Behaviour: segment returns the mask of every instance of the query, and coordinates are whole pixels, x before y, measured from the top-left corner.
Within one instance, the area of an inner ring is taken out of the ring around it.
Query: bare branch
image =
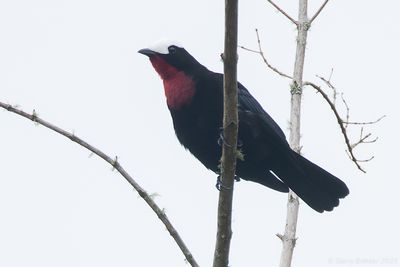
[[[374,156],[369,157],[371,158],[365,159],[357,159],[357,162],[360,162],[365,163],[370,161],[375,158],[374,157]],[[349,153],[347,149],[346,152],[350,159],[351,159],[351,155]]]
[[[287,78],[292,79],[292,77],[280,71],[276,68],[269,64],[269,63],[266,58],[262,49],[261,42],[259,34],[258,29],[255,29],[257,40],[259,51],[259,53],[261,56],[266,65],[272,70],[282,76]]]
[[[348,105],[346,101],[343,96],[343,93],[341,93],[341,97],[342,101],[345,106],[346,110],[346,120],[344,121],[345,123],[344,122],[344,127],[347,128],[348,124],[347,122],[349,121],[349,114],[350,110]]]
[[[333,73],[333,68],[332,68],[328,79],[325,79],[324,77],[316,75],[316,77],[317,77],[323,81],[324,81],[327,86],[331,89],[332,89],[333,95],[333,104],[336,105],[337,93],[337,92],[336,88],[332,85],[331,80]],[[342,100],[344,100],[343,97]]]
[[[330,74],[329,79],[327,79],[321,76],[317,75],[315,76],[317,77],[326,83],[329,88],[333,89],[337,90],[336,89],[331,83],[331,78],[333,74],[333,69],[331,69],[331,73]]]
[[[371,161],[374,157],[373,156],[367,159],[362,160],[357,158],[354,154],[354,150],[358,145],[363,144],[373,143],[377,141],[378,137],[371,139],[370,138],[372,134],[370,133],[364,135],[363,129],[365,128],[361,127],[360,133],[359,140],[353,143],[350,142],[347,132],[348,125],[357,125],[361,126],[374,124],[377,123],[387,116],[380,116],[376,121],[360,122],[349,122],[350,113],[350,109],[346,101],[343,96],[343,93],[341,93],[341,98],[344,105],[346,109],[346,115],[344,120],[339,114],[335,103],[337,91],[331,82],[332,70],[329,79],[316,75],[320,79],[330,88],[334,91],[333,101],[329,98],[327,94],[323,91],[321,87],[314,84],[310,82],[305,82],[304,85],[308,85],[313,87],[319,93],[320,93],[327,102],[331,108],[334,114],[341,129],[347,147],[346,151],[349,157],[356,165],[361,171],[365,173],[365,170],[361,167],[359,163]]]
[[[358,159],[359,162],[364,162],[362,163],[368,162],[374,159],[374,156],[371,156],[370,158],[362,160]]]
[[[326,93],[322,90],[320,86],[318,86],[313,83],[309,82],[305,82],[304,85],[308,85],[311,86],[319,92],[327,102],[331,108],[334,114],[341,129],[346,144],[348,148],[349,155],[351,159],[361,171],[365,172],[362,168],[358,163],[354,155],[353,154],[353,149],[348,138],[346,129],[342,123],[343,121],[340,116],[335,106]]]
[[[242,46],[240,46],[238,47],[246,51],[258,54],[260,54],[260,51],[255,50]]]
[[[313,83],[309,82],[305,82],[304,85],[308,85],[312,87],[318,91],[330,106],[336,118],[339,125],[346,144],[348,154],[351,160],[354,162],[358,169],[365,173],[366,172],[361,166],[358,162],[365,162],[366,160],[358,160],[354,154],[354,148],[361,143],[374,142],[378,139],[375,139],[371,141],[364,141],[372,134],[367,134],[367,135],[363,137],[361,132],[361,136],[359,141],[353,144],[351,144],[348,136],[344,121],[343,120],[339,114],[334,104],[329,98],[327,94],[323,91],[321,87],[316,85]],[[348,120],[349,117],[348,112],[349,109],[346,103],[347,112],[346,119]],[[368,160],[368,161],[372,159],[373,157],[372,158]]]
[[[325,1],[322,5],[313,16],[309,21],[310,25],[312,23],[321,12],[329,1],[330,0],[325,0]]]
[[[303,73],[305,57],[307,38],[309,27],[304,27],[307,20],[307,0],[299,0],[298,17],[295,60],[291,87],[290,129],[289,142],[290,146],[296,153],[300,153],[300,132],[301,110],[301,99],[303,83]],[[284,233],[282,240],[282,248],[279,266],[282,267],[290,267],[292,261],[293,253],[297,238],[296,236],[299,207],[299,197],[290,189],[288,195],[286,221]]]
[[[331,68],[331,70],[328,80],[330,82],[333,74],[333,70],[335,69]]]
[[[343,122],[343,123],[351,125],[366,125],[375,124],[379,122],[384,118],[387,116],[385,115],[382,116],[377,119],[373,121],[365,122],[348,122],[350,121]]]
[[[111,165],[113,169],[117,170],[133,187],[137,191],[139,195],[157,215],[162,222],[181,250],[187,260],[192,266],[197,267],[199,266],[193,256],[176,230],[162,209],[154,202],[152,198],[125,170],[119,163],[117,157],[112,158],[103,152],[72,133],[66,131],[38,117],[35,109],[31,115],[11,105],[0,102],[0,106],[6,110],[14,113],[30,120],[60,134],[65,137],[87,149],[101,158]]]
[[[351,145],[353,149],[357,146],[361,144],[372,143],[376,142],[378,139],[378,137],[375,138],[371,140],[368,140],[369,137],[373,134],[369,133],[364,136],[363,133],[363,127],[361,127],[359,140]]]
[[[262,49],[261,42],[259,34],[258,29],[255,29],[257,40],[258,46],[258,50],[255,50],[247,48],[243,46],[239,46],[239,48],[240,48],[247,51],[258,54],[260,55],[263,61],[267,66],[269,68],[276,73],[286,78],[292,79],[292,77],[280,71],[276,68],[271,65],[266,58],[264,53]]]
[[[218,213],[217,234],[213,264],[214,267],[225,267],[229,265],[230,246],[232,233],[231,221],[232,217],[234,179],[236,170],[237,146],[238,122],[238,111],[237,107],[238,103],[237,82],[237,60],[238,18],[238,0],[227,0],[225,3],[225,28],[223,61],[224,65],[223,86],[223,134],[225,142],[223,142],[222,149],[220,176],[220,189],[218,205]]]
[[[277,10],[285,16],[292,22],[297,26],[298,26],[298,22],[289,15],[282,9],[276,4],[272,1],[271,0],[267,0],[270,4],[274,6]]]
[[[315,75],[320,79],[333,91],[333,102],[329,97],[322,89],[321,87],[314,84],[310,82],[306,82],[303,84],[311,86],[319,92],[327,102],[333,111],[341,130],[344,137],[350,159],[356,164],[357,168],[364,172],[366,171],[360,166],[359,162],[363,162],[370,161],[373,157],[367,160],[361,160],[356,158],[353,151],[355,147],[354,144],[351,144],[347,134],[347,129],[348,125],[364,125],[375,124],[381,120],[386,116],[383,116],[374,121],[364,122],[349,122],[350,114],[349,116],[350,111],[349,107],[343,96],[343,92],[341,95],[341,99],[346,109],[346,114],[345,119],[342,119],[337,110],[336,105],[337,91],[335,87],[331,82],[331,78],[333,74],[333,70],[332,68],[328,79],[321,76]],[[240,48],[253,53],[259,54],[262,58],[267,67],[276,73],[283,77],[287,78],[292,79],[292,77],[280,71],[269,63],[262,49],[260,37],[257,28],[256,30],[256,34],[258,46],[258,50],[246,48],[247,47],[240,46]],[[362,143],[371,143],[376,142],[377,138],[373,140],[368,140],[360,138],[359,142],[356,142],[356,146]],[[326,4],[327,0],[320,9],[322,9]]]

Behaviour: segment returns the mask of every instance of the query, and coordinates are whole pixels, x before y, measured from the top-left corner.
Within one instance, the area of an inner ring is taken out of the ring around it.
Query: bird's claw
[[[217,141],[219,146],[223,147],[221,146],[224,145],[230,148],[233,146],[229,144],[228,144],[225,139],[223,132],[223,131],[222,129],[219,135],[218,141]]]
[[[223,185],[223,183],[221,179],[221,175],[219,175],[218,174],[217,179],[216,185],[215,185],[218,191],[225,190],[229,190],[233,188],[231,187],[230,187]],[[238,182],[240,181],[240,176],[239,178],[236,174],[234,177],[234,180]]]
[[[216,185],[217,190],[220,191],[224,189],[225,190],[229,190],[233,188],[223,185],[223,183],[221,179],[221,175],[218,175],[217,177],[217,181],[215,187]]]
[[[223,128],[221,128],[220,131],[219,137],[217,142],[219,146],[225,145],[226,146],[230,148],[233,146],[229,144],[225,139],[223,132]],[[237,141],[237,148],[241,148],[243,146],[243,142],[239,139]]]
[[[241,148],[243,146],[243,142],[239,139],[237,141],[237,148]]]

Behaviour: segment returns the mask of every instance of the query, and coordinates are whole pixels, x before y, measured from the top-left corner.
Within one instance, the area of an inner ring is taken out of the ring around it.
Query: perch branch
[[[217,234],[213,264],[214,267],[227,267],[229,263],[230,245],[232,233],[231,223],[232,215],[234,180],[236,169],[238,122],[238,112],[237,107],[238,103],[237,86],[237,50],[238,28],[238,0],[225,0],[225,25],[224,48],[223,61],[224,65],[223,86],[223,131],[224,141],[222,147],[221,166],[220,170],[221,176],[221,182],[218,205],[218,213]]]
[[[101,158],[111,165],[116,170],[130,183],[140,196],[156,214],[162,222],[181,250],[187,260],[192,266],[197,267],[199,266],[193,256],[176,230],[162,209],[155,203],[151,197],[125,170],[119,163],[117,157],[113,158],[107,155],[103,152],[72,133],[66,131],[38,117],[37,113],[35,111],[31,114],[25,112],[11,105],[0,102],[0,107],[10,112],[14,113],[32,121],[60,134],[65,137],[87,149]]]

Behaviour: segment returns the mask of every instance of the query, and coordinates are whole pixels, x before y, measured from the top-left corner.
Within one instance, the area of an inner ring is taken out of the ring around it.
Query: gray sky
[[[0,101],[18,105],[30,113],[34,108],[40,117],[76,134],[112,156],[118,155],[119,161],[149,193],[158,192],[157,200],[179,231],[201,266],[211,266],[215,238],[217,201],[218,193],[214,186],[216,177],[181,147],[175,137],[160,80],[146,58],[136,52],[161,38],[176,39],[201,62],[212,70],[222,71],[219,55],[223,48],[223,1],[92,1],[88,0],[72,1],[4,1],[0,1]],[[383,122],[365,129],[380,137],[377,143],[360,147],[356,152],[361,159],[375,155],[375,160],[363,165],[368,174],[361,173],[347,157],[342,136],[333,115],[320,96],[311,89],[305,89],[302,123],[303,153],[310,159],[340,177],[348,184],[351,193],[333,213],[318,214],[302,203],[299,218],[298,241],[292,266],[400,266],[398,188],[400,184],[397,166],[399,107],[398,73],[400,58],[400,30],[398,26],[399,1],[331,1],[310,30],[306,55],[305,79],[320,83],[315,74],[328,76],[333,67],[332,83],[343,92],[351,108],[352,121],[373,120],[382,115],[388,115]],[[5,111],[0,111],[0,165],[0,266],[186,266],[183,256],[161,223],[125,181],[104,162],[70,141],[40,126]],[[243,180],[235,185],[231,266],[278,266],[281,244],[275,234],[283,231],[286,211],[286,195]],[[271,64],[290,75],[293,69],[296,31],[293,25],[264,1],[241,1],[240,6],[239,44],[257,49],[254,27],[259,29],[264,50]],[[245,85],[286,132],[289,113],[289,81],[268,70],[257,55],[239,50],[239,80]],[[292,15],[296,14],[296,2],[279,4]],[[311,14],[323,1],[310,1]],[[358,138],[359,130],[350,131],[351,137]]]

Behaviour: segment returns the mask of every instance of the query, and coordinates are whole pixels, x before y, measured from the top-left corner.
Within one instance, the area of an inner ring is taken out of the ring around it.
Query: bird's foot
[[[223,183],[221,179],[221,175],[219,175],[218,174],[217,179],[216,185],[215,185],[218,191],[225,190],[229,190],[233,188],[223,185]]]
[[[224,136],[223,131],[224,130],[221,130],[219,135],[218,142],[217,140],[218,145],[222,147],[224,145],[230,148],[233,146],[228,143],[227,142]]]
[[[217,142],[219,146],[225,145],[230,148],[233,146],[229,144],[226,140],[223,133],[223,129],[221,126],[220,131],[219,137]],[[237,148],[241,148],[243,146],[243,142],[239,139],[237,141]]]
[[[223,183],[221,179],[221,175],[218,175],[217,178],[216,187],[218,191],[225,190],[229,190],[233,188],[231,187],[230,187],[223,185]],[[240,181],[240,176],[239,178],[236,174],[234,177],[234,180],[238,182]]]

